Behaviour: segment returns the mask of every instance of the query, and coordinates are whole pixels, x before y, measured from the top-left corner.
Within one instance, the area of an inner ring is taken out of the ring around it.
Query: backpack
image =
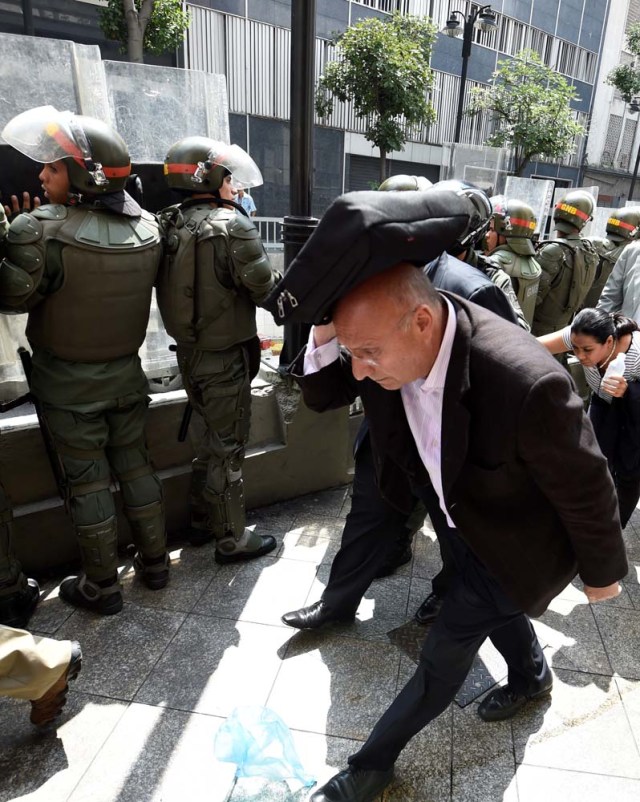
[[[183,215],[185,204],[168,207],[157,215],[165,246],[156,286],[157,301],[166,331],[176,341],[186,343],[196,343],[199,332],[208,326],[234,299],[235,287],[223,289],[218,302],[208,310],[206,317],[197,317],[196,302],[198,291],[196,284],[197,268],[197,257],[199,246],[215,237],[226,234],[226,220],[211,220],[211,207],[200,200],[202,207],[190,216]]]
[[[576,240],[558,238],[553,241],[559,243],[572,253],[572,279],[568,299],[568,306],[574,311],[579,309],[594,281],[599,262],[599,255],[589,240],[583,238]],[[565,250],[563,259],[566,265],[568,262]],[[558,275],[558,283],[561,279],[562,270]],[[556,280],[550,285],[554,287]]]

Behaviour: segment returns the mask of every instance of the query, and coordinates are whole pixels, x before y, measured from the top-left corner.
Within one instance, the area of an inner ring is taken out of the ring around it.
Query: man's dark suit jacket
[[[493,312],[506,320],[518,325],[518,318],[505,293],[484,274],[481,270],[450,255],[444,253],[424,267],[425,273],[437,289],[457,294]]]
[[[457,325],[445,387],[443,410],[441,463],[445,503],[458,533],[518,606],[530,615],[538,616],[578,572],[586,585],[602,588],[622,578],[628,572],[615,491],[606,463],[567,371],[529,334],[472,303],[449,294],[456,309]],[[341,359],[314,374],[301,378],[303,354],[299,356],[293,369],[308,405],[318,411],[348,404],[360,394],[369,422],[379,487],[386,500],[409,513],[411,506],[410,483],[423,485],[429,482],[408,424],[399,391],[388,391],[369,379],[359,382],[353,377],[348,359]]]

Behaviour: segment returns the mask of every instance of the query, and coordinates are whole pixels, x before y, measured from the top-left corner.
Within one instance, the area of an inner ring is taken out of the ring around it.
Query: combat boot
[[[76,607],[84,608],[103,615],[111,615],[119,613],[123,607],[123,598],[122,589],[117,579],[104,587],[88,579],[84,573],[78,576],[67,576],[60,584],[59,594],[62,599]]]
[[[0,624],[22,629],[26,628],[27,624],[39,601],[40,588],[36,580],[25,577],[22,573],[20,579],[16,584],[16,588],[13,592],[0,595]]]
[[[61,598],[76,607],[82,607],[104,615],[111,615],[120,612],[123,606],[123,597],[117,574],[117,523],[115,515],[98,524],[76,525],[76,533],[81,553],[84,572],[79,575],[66,577],[61,583],[59,593]]]
[[[258,558],[274,550],[277,545],[276,539],[270,535],[259,535],[246,528],[239,540],[232,536],[227,536],[216,540],[215,561],[220,564],[226,564]]]

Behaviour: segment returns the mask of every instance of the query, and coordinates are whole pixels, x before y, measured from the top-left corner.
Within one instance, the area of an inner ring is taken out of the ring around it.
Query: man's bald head
[[[352,310],[365,304],[371,311],[375,309],[381,312],[407,311],[422,303],[434,306],[440,305],[440,297],[422,270],[409,263],[403,262],[381,273],[375,275],[355,288],[338,302],[333,316],[338,325],[341,318],[348,317]]]
[[[427,375],[438,352],[443,333],[444,311],[442,300],[420,268],[407,263],[401,263],[365,281],[340,300],[335,310],[333,319],[339,341],[351,353],[353,372],[357,379],[369,378],[377,382],[386,389],[397,389],[405,383]]]

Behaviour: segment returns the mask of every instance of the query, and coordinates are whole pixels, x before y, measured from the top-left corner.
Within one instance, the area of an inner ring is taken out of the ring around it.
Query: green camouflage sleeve
[[[537,252],[536,258],[542,270],[536,302],[536,305],[540,305],[544,300],[561,272],[564,264],[564,248],[559,244],[554,242],[550,242],[542,246],[543,247]]]

